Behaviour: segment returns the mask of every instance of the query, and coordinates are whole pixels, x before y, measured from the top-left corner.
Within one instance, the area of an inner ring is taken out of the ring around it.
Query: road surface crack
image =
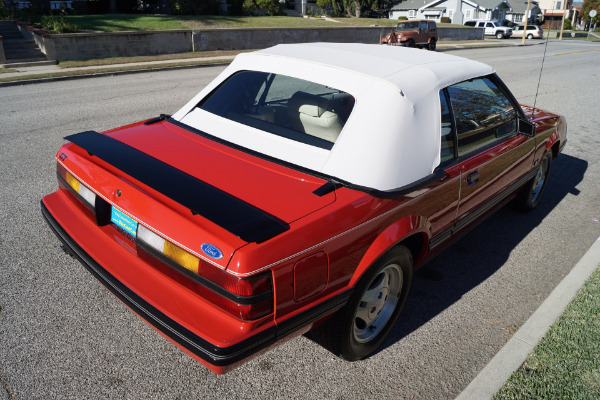
[[[1,368],[0,371],[0,383],[6,392],[8,396],[9,400],[17,400],[17,398],[11,390],[9,385],[3,374]],[[0,305],[0,317],[2,312],[3,309],[2,305]]]
[[[0,372],[0,382],[2,385],[8,396],[9,400],[17,400],[17,398],[13,392],[12,392],[8,383],[1,371]]]

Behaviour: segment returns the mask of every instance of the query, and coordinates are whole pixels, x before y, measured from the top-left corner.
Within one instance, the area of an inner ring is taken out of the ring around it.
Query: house
[[[539,0],[540,7],[543,13],[544,17],[544,24],[548,26],[549,29],[560,29],[562,22],[563,14],[570,12],[573,4],[572,0]]]
[[[526,12],[527,4],[527,0],[411,0],[404,0],[391,7],[389,19],[398,19],[398,17],[405,17],[408,19],[432,19],[439,22],[442,17],[449,17],[453,24],[462,24],[469,20],[481,19],[492,20],[508,20],[517,23],[524,22],[524,17]],[[530,20],[536,20],[537,16],[542,13],[538,5],[537,1],[532,1],[529,14]]]

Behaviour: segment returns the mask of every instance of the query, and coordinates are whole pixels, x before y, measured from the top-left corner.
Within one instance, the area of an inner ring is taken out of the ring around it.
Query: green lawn
[[[557,321],[549,330],[520,369],[515,372],[495,396],[493,400],[538,399],[560,399],[595,400],[600,399],[600,269],[597,269]]]
[[[159,15],[121,14],[111,14],[107,15],[73,15],[64,17],[65,21],[75,25],[81,30],[100,31],[109,32],[120,31],[166,30],[179,29],[186,29],[188,28],[180,23],[176,17],[172,16]]]
[[[397,21],[387,19],[353,18],[340,18],[330,21],[320,18],[305,18],[280,16],[268,17],[220,16],[181,16],[121,14],[108,14],[106,15],[80,15],[66,16],[65,20],[75,25],[81,30],[113,32],[118,31],[160,30],[183,29],[229,28],[244,28],[273,27],[277,28],[296,27],[329,27],[352,26],[365,26],[378,25],[387,27],[396,25]]]

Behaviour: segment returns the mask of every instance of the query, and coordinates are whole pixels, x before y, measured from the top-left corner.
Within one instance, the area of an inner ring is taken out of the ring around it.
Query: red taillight
[[[269,314],[273,312],[273,303],[272,280],[270,271],[253,277],[245,278],[238,278],[227,273],[205,262],[201,261],[199,266],[198,275],[203,277],[224,290],[224,292],[217,290],[210,290],[212,295],[203,290],[200,294],[204,297],[211,300],[215,304],[239,318],[247,320],[256,319]]]
[[[219,286],[232,293],[238,296],[252,296],[266,292],[271,290],[271,284],[270,275],[258,275],[260,276],[245,279],[237,278],[214,267],[205,262],[201,262],[198,271],[198,273]]]
[[[272,278],[270,271],[248,278],[238,278],[203,261],[199,260],[197,273],[182,266],[170,258],[152,248],[138,238],[138,255],[163,273],[217,306],[238,318],[246,320],[258,319],[273,312],[273,301]]]
[[[195,288],[195,292],[212,303],[233,315],[244,320],[254,320],[272,313],[273,311],[273,300],[271,291],[265,292],[269,296],[263,299],[258,299],[247,304],[238,303],[237,301],[225,296],[221,293],[214,291],[203,285],[197,284]]]

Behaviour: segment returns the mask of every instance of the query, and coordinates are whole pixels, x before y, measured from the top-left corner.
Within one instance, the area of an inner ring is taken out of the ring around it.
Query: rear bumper
[[[136,293],[119,280],[98,262],[76,242],[51,213],[45,202],[51,195],[41,200],[41,211],[46,221],[56,235],[64,245],[66,250],[80,262],[106,287],[126,305],[164,336],[215,373],[221,374],[226,372],[250,357],[266,350],[279,340],[324,317],[342,307],[347,301],[352,291],[348,290],[300,314],[293,317],[278,325],[273,325],[237,343],[227,346],[219,346],[201,337],[173,319]]]

